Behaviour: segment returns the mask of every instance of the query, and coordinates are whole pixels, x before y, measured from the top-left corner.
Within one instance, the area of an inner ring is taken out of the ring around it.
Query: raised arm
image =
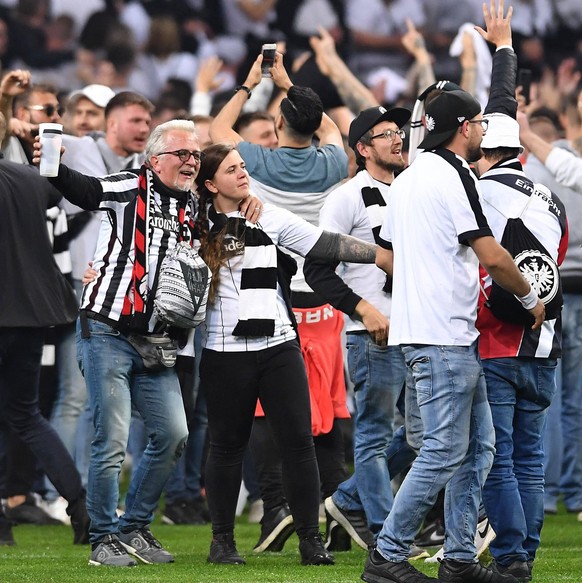
[[[350,70],[346,64],[337,53],[334,40],[327,30],[319,26],[319,36],[312,36],[309,41],[314,52],[317,65],[323,75],[327,76],[334,85],[345,105],[356,115],[365,109],[379,104],[372,93]]]
[[[241,136],[232,129],[241,112],[245,103],[250,97],[249,93],[260,83],[262,78],[261,71],[262,56],[260,53],[252,66],[243,85],[247,89],[238,89],[215,117],[210,126],[209,131],[210,138],[214,142],[223,142],[237,144],[243,140]]]

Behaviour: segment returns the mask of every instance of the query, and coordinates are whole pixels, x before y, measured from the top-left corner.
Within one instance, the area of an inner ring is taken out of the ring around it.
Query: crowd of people
[[[71,523],[76,544],[91,544],[89,564],[119,567],[176,560],[149,529],[158,510],[166,524],[212,524],[208,562],[241,565],[246,563],[235,542],[235,518],[241,480],[263,504],[256,553],[280,551],[295,531],[302,565],[331,565],[353,543],[369,552],[361,578],[371,583],[437,581],[499,583],[531,580],[545,513],[556,513],[559,500],[582,520],[582,343],[578,329],[582,278],[577,202],[582,192],[582,8],[569,1],[462,2],[322,0],[297,2],[273,1],[96,2],[68,15],[68,1],[20,0],[12,7],[0,3],[0,134],[0,266],[5,274],[0,287],[0,544],[13,544],[12,523]],[[206,264],[194,277],[207,282],[208,301],[202,326],[166,321],[156,302],[166,262],[180,246],[197,252]],[[57,177],[40,177],[39,123],[64,125],[62,159]],[[438,580],[412,566],[438,544]],[[347,470],[346,421],[352,418],[354,473]],[[275,60],[265,73],[261,44],[277,42]],[[120,500],[120,479],[129,458],[131,475],[125,500]],[[532,87],[517,84],[518,69],[531,71]],[[488,544],[494,561],[486,567],[478,559]]]

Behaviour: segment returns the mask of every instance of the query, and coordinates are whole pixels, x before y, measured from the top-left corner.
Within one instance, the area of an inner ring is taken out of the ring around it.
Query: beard
[[[396,172],[404,169],[405,165],[405,160],[401,157],[392,156],[392,159],[388,160],[384,159],[377,155],[375,155],[373,161],[382,169],[391,172]]]
[[[468,150],[467,155],[467,162],[471,163],[476,162],[483,156],[483,151],[481,148],[480,144],[477,146],[472,147]]]

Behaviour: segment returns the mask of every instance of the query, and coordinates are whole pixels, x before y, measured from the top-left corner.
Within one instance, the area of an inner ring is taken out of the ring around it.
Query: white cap
[[[525,149],[520,145],[519,134],[519,125],[517,121],[508,115],[501,113],[492,113],[484,115],[484,119],[488,120],[489,124],[481,143],[481,148],[488,149],[493,149],[501,147],[515,148],[519,148],[521,153]]]
[[[91,84],[80,90],[74,91],[68,96],[70,101],[82,97],[86,98],[99,107],[105,108],[110,100],[116,93],[110,88],[104,85],[98,84]]]

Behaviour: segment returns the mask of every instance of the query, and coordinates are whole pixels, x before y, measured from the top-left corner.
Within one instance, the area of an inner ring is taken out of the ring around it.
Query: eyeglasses
[[[488,128],[489,120],[487,119],[481,119],[477,120],[468,120],[468,123],[481,124],[481,126],[484,132],[486,132]]]
[[[378,134],[371,136],[370,139],[373,139],[383,137],[390,142],[394,140],[397,135],[402,140],[406,137],[406,133],[403,129],[396,130],[392,130],[388,129]]]
[[[56,111],[60,117],[65,113],[65,108],[61,106],[57,106],[50,104],[46,105],[37,105],[27,106],[26,108],[30,110],[39,111],[44,111],[47,116],[52,117]]]
[[[195,162],[198,164],[202,161],[204,157],[204,153],[200,151],[192,151],[185,149],[181,149],[175,151],[161,152],[155,155],[159,156],[161,155],[168,154],[173,155],[178,157],[183,164],[189,161],[190,157],[193,157]]]

